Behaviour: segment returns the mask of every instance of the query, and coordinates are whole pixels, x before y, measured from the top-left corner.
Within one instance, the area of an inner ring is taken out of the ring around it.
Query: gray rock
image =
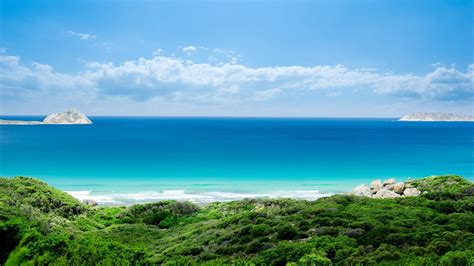
[[[406,196],[419,196],[421,194],[420,190],[419,190],[416,188],[406,188],[403,193]]]
[[[395,198],[400,197],[402,196],[394,192],[384,188],[380,190],[372,197],[375,198]]]
[[[358,196],[362,196],[371,197],[372,195],[371,189],[368,186],[364,185],[360,185],[356,187],[355,187],[351,193],[353,195]]]
[[[387,180],[386,179],[383,183],[384,186],[391,185],[391,184],[395,184],[396,182],[397,181],[393,178]]]
[[[371,182],[371,186],[370,186],[372,190],[377,191],[383,188],[383,185],[380,179],[376,179],[378,180],[375,180]]]
[[[95,201],[91,199],[85,199],[84,198],[83,203],[90,206],[95,206],[99,204]]]
[[[405,188],[405,183],[403,182],[399,182],[395,184],[393,190],[393,191],[397,193],[402,194]]]
[[[411,188],[414,186],[409,183],[405,183],[405,188]]]
[[[383,187],[387,189],[393,191],[394,189],[395,184],[389,184]]]

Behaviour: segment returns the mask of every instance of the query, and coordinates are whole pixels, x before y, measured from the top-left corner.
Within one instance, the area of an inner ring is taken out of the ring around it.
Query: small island
[[[444,122],[442,121],[448,122],[452,121],[463,122],[473,122],[474,120],[474,116],[462,115],[458,114],[440,113],[422,113],[418,112],[420,113],[415,113],[403,116],[403,117],[398,120],[399,121],[416,121],[437,122]]]
[[[32,121],[10,120],[0,120],[0,125],[36,125],[49,124],[63,125],[86,124],[92,124],[92,121],[88,118],[82,113],[73,109],[49,115],[42,121]]]

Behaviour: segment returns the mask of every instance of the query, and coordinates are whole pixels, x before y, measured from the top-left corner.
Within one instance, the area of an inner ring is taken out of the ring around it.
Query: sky
[[[227,116],[330,117],[395,117],[414,112],[445,112],[474,115],[474,1],[390,1],[365,0],[343,1],[125,1],[46,1],[0,0],[0,115],[42,115],[75,108],[88,115]]]

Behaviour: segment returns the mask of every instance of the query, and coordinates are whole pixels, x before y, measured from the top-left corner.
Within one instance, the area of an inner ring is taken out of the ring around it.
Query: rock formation
[[[379,190],[371,197],[376,198],[392,198],[401,197],[401,195],[396,193],[395,192],[390,190],[386,188],[383,188]]]
[[[382,184],[381,180],[377,179],[379,180],[375,180],[371,182],[371,189],[375,190],[379,190],[379,189],[383,188],[383,184]]]
[[[416,188],[408,188],[403,191],[403,195],[408,196],[416,196],[420,195],[421,192]]]
[[[91,199],[85,199],[84,198],[83,203],[90,206],[94,206],[98,205],[97,202]]]
[[[43,121],[44,124],[92,124],[91,120],[90,120],[83,114],[78,111],[71,109],[70,110],[63,112],[52,114],[46,117]]]
[[[371,197],[372,195],[371,189],[368,186],[364,185],[360,185],[356,187],[355,187],[352,193],[357,196],[364,196]]]
[[[401,194],[404,192],[405,187],[405,183],[403,182],[399,182],[395,184],[393,189],[394,191],[395,192]]]
[[[370,187],[365,185],[360,185],[354,188],[349,194],[357,196],[363,196],[373,198],[392,198],[413,196],[417,196],[421,194],[420,190],[414,187],[409,183],[402,182],[398,182],[393,178],[383,181],[379,180],[379,179],[372,181]]]

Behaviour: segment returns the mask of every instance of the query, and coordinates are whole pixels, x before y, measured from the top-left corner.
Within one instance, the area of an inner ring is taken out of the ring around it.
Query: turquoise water
[[[0,126],[0,176],[15,176],[19,175],[37,177],[80,198],[93,198],[103,203],[116,204],[153,201],[161,199],[184,199],[200,202],[237,199],[245,197],[286,197],[311,199],[330,194],[344,192],[361,183],[369,183],[372,179],[395,177],[400,180],[449,173],[462,175],[470,179],[474,178],[474,123],[452,122],[398,122],[393,119],[320,119],[298,118],[188,118],[154,117],[92,117],[93,125],[74,125]],[[9,119],[40,120],[44,117],[2,117]]]

